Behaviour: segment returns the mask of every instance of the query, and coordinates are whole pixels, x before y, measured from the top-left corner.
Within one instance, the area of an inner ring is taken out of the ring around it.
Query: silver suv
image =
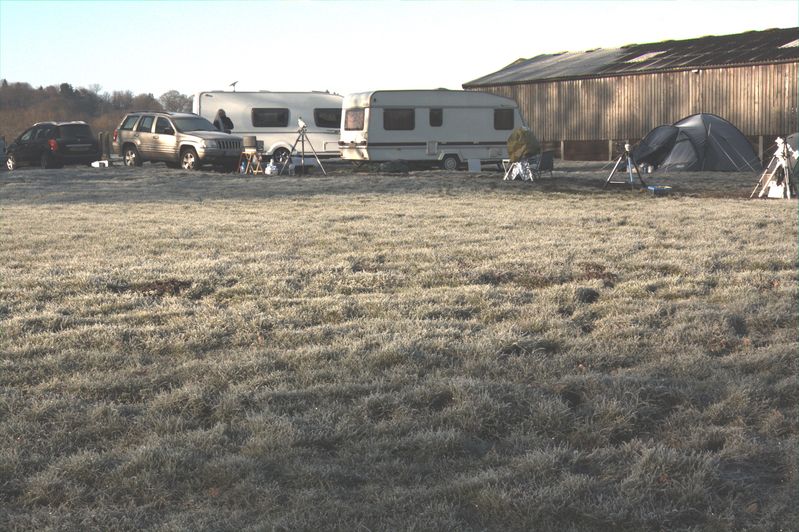
[[[126,115],[114,133],[113,144],[115,153],[121,156],[126,166],[139,166],[145,161],[162,161],[172,168],[197,169],[204,164],[217,164],[232,169],[237,166],[242,150],[242,138],[218,131],[207,119],[191,113],[153,112],[134,112]]]

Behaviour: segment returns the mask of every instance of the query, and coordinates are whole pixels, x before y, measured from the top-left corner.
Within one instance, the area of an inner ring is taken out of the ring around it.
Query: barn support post
[[[565,151],[565,141],[563,140],[560,141],[560,146],[561,160],[566,160]]]
[[[761,134],[758,138],[758,156],[761,162],[763,162],[764,152],[763,154],[764,146],[764,139],[762,135]]]
[[[612,161],[613,159],[613,141],[612,139],[608,139],[608,161]]]

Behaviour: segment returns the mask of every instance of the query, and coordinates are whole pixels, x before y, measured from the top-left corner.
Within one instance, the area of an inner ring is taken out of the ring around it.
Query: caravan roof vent
[[[799,47],[799,39],[792,41],[785,44],[779,47],[780,48],[788,48],[795,47],[793,48]]]
[[[628,63],[634,63],[646,61],[664,53],[664,51],[655,51],[653,52],[649,52],[626,61]]]

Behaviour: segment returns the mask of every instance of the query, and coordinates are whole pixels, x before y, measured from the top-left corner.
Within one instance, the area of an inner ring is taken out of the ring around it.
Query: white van
[[[394,160],[438,162],[444,169],[453,170],[469,159],[478,159],[482,162],[498,162],[507,157],[507,140],[514,128],[526,127],[515,100],[483,92],[442,90],[391,90],[351,94],[344,97],[340,147],[342,158],[355,161],[387,161]]]
[[[272,92],[266,91],[250,92],[208,91],[195,94],[193,102],[193,112],[213,122],[221,108],[233,124],[232,133],[238,136],[255,136],[257,140],[263,143],[264,152],[280,163],[285,159],[298,137],[300,117],[307,126],[306,135],[320,158],[339,157],[339,133],[343,96],[321,92]],[[306,145],[306,157],[313,157],[311,147]],[[296,149],[300,151],[300,143]]]

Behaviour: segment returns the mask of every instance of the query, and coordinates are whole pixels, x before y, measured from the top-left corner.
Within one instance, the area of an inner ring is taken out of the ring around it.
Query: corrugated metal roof
[[[551,80],[596,77],[716,67],[799,61],[799,46],[793,45],[799,36],[799,28],[791,28],[749,32],[731,35],[702,37],[694,39],[643,44],[633,44],[613,49],[598,49],[589,51],[539,55],[531,59],[519,60],[496,72],[464,84],[464,88]]]

